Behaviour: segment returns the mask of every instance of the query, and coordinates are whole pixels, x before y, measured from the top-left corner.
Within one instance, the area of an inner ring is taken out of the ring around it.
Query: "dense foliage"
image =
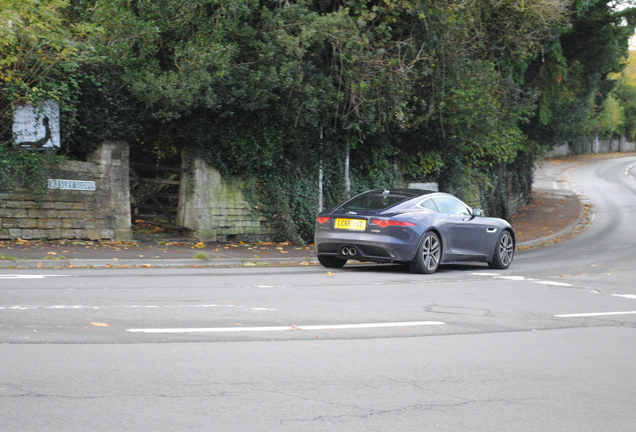
[[[608,93],[604,101],[598,101],[598,96],[593,99],[590,108],[594,114],[590,118],[587,126],[589,135],[613,138],[623,136],[628,140],[633,141],[636,137],[636,51],[630,51],[626,67],[620,74],[616,73],[610,75],[616,84]]]
[[[311,239],[318,200],[318,173],[322,167],[325,206],[332,205],[348,194],[374,187],[396,186],[405,181],[437,180],[443,189],[484,207],[490,215],[510,216],[506,197],[530,192],[533,163],[546,147],[580,137],[603,106],[630,97],[625,91],[606,98],[612,88],[606,74],[620,71],[633,29],[633,9],[615,10],[613,0],[326,0],[42,0],[0,0],[10,6],[0,20],[2,136],[9,143],[10,105],[53,98],[62,103],[64,154],[80,158],[101,138],[123,138],[131,144],[133,160],[163,162],[178,158],[184,148],[201,156],[224,174],[255,178],[258,186],[249,192],[280,229],[281,235],[292,240]],[[350,161],[351,191],[345,184],[345,159]],[[53,17],[33,33],[34,23],[48,20],[41,10]],[[25,38],[30,54],[18,42]],[[49,69],[36,68],[40,61]]]

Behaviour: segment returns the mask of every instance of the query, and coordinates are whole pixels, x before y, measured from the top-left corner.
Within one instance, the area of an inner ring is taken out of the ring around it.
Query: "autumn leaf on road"
[[[39,261],[36,265],[37,268],[42,268],[44,267],[42,263],[40,262]]]
[[[88,324],[94,325],[92,326],[105,327],[111,326],[109,324],[96,322],[91,322]]]

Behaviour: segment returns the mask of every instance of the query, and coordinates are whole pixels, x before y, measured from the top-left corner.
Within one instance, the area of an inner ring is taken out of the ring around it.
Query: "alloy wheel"
[[[425,238],[422,247],[422,254],[423,262],[426,268],[433,271],[436,269],[439,263],[440,255],[440,245],[439,240],[436,235],[432,234]]]
[[[511,263],[513,257],[514,249],[514,242],[510,234],[506,232],[501,238],[498,250],[500,261],[502,265],[507,266]]]

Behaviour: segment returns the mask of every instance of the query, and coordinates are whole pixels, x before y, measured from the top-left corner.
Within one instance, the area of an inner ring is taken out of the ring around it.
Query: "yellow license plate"
[[[348,219],[336,218],[335,229],[342,229],[355,230],[364,231],[366,228],[366,220],[360,219]]]

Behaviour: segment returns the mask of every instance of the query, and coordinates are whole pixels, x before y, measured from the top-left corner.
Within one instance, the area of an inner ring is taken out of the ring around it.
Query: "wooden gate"
[[[180,167],[135,163],[130,163],[130,181],[131,215],[133,219],[154,220],[167,219],[169,224],[175,225],[179,199],[180,175],[184,170]]]

